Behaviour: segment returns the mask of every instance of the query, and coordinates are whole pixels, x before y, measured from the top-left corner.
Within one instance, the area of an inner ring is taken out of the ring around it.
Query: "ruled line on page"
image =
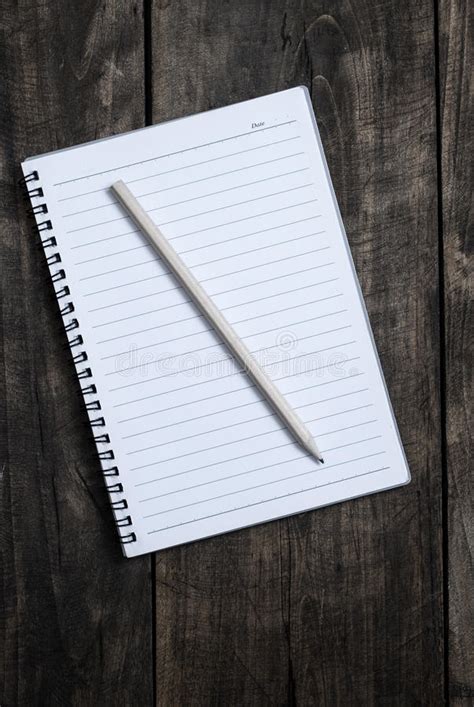
[[[175,240],[192,235],[210,231],[219,228],[250,220],[264,216],[287,210],[312,203],[314,203],[314,198],[306,201],[253,215],[232,221],[218,224],[176,236],[175,236],[169,240]],[[132,267],[133,265],[104,273],[101,273],[100,275],[107,274]],[[136,229],[120,235],[129,235],[133,233],[140,233],[139,229]],[[92,279],[99,275],[93,275],[92,276],[80,278],[80,281]],[[321,217],[321,214],[316,214],[311,218],[317,218]]]
[[[306,273],[322,267],[329,267],[335,263],[331,262],[308,268],[306,268],[283,275],[274,277],[243,285],[226,290],[210,293],[210,296],[214,297],[238,291],[259,285],[264,284],[285,278]],[[206,282],[223,277],[226,277],[226,275],[218,276],[211,278],[202,279],[201,282]],[[161,294],[164,292],[175,291],[183,288],[177,287],[168,290],[160,291],[156,294]],[[335,281],[340,278],[336,278],[333,280],[324,281],[319,284],[327,284],[328,282]],[[310,253],[321,252],[318,250],[316,251],[310,251]],[[229,276],[237,273],[233,272],[232,273],[228,273]],[[245,270],[256,269],[254,268],[249,268]],[[236,272],[245,272],[243,270]],[[184,299],[182,303],[183,305],[185,303]],[[319,283],[315,283],[316,286]]]
[[[145,399],[149,399],[170,393],[197,387],[215,382],[217,378],[212,378],[185,386],[157,393],[152,396],[148,396],[130,401],[115,404],[114,408],[127,406]],[[110,389],[111,392],[128,388],[135,387],[140,384],[160,379],[167,376],[159,376],[143,381],[136,381],[133,383],[113,389]],[[247,377],[243,369],[237,369],[231,373],[219,376],[218,379],[221,380],[236,376],[243,376]],[[298,376],[304,374],[298,371],[272,380],[276,382]],[[312,370],[312,373],[324,370],[332,364],[330,362]],[[357,356],[355,357],[346,359],[343,363],[350,363],[361,358]],[[168,374],[172,376],[177,374]]]
[[[222,340],[214,344],[171,356],[165,356],[147,361],[145,365],[152,365],[165,362],[168,363],[174,359],[181,359],[192,354],[200,353],[214,349],[220,349],[227,354],[228,350],[226,345]],[[312,354],[308,352],[300,355],[291,357],[282,362],[287,365],[296,359],[320,353],[333,349],[342,348],[351,344],[356,344],[356,339],[349,341],[312,352]],[[193,367],[193,372],[226,361],[235,361],[230,354],[221,359]],[[106,376],[122,375],[126,372],[135,370],[138,368],[144,368],[143,364],[140,363],[135,366],[123,368],[105,373]],[[261,348],[250,351],[251,355],[281,348],[279,343],[269,346],[265,346]],[[319,334],[309,334],[308,336],[300,337],[297,341],[304,341],[310,339],[317,339]],[[275,366],[275,360],[268,364],[262,364],[262,368],[269,366]],[[350,329],[352,325],[348,325],[340,328],[340,331],[344,329]],[[173,373],[167,375],[177,375],[174,371]]]
[[[201,432],[191,435],[187,435],[154,445],[136,449],[127,452],[127,456],[129,456],[162,447],[182,441],[199,437],[237,427],[264,419],[274,419],[279,426],[267,432],[240,439],[234,440],[230,443],[236,444],[242,441],[246,441],[260,437],[274,432],[286,430],[285,424],[280,424],[281,422],[275,413],[265,415],[236,422],[207,431]],[[377,422],[377,418],[329,432],[317,435],[321,437]],[[319,401],[301,406],[295,407],[296,410],[311,406],[349,395],[349,393],[326,400]],[[301,418],[306,425],[317,420],[318,418],[306,420]],[[353,394],[364,392],[368,389],[362,389],[364,390],[354,391]],[[195,454],[204,451],[208,451],[208,449],[203,450],[196,450]],[[218,446],[209,448],[210,449],[218,448]]]
[[[319,248],[278,259],[264,262],[234,271],[224,273],[199,281],[203,282],[254,269],[305,255],[330,249],[332,246],[324,246]],[[231,260],[234,258],[249,254],[270,248],[274,248],[278,245],[287,243],[294,239],[290,239],[282,243],[271,244],[262,248],[258,248],[253,251],[246,251],[200,263],[197,263],[191,267],[194,269],[226,260]],[[114,255],[126,253],[130,251],[121,251],[118,253],[113,253],[77,263],[74,265],[80,265],[84,263],[108,258]],[[146,264],[150,262],[162,262],[161,258],[156,256],[139,264]],[[296,238],[297,241],[305,239],[325,232],[322,232],[310,234]],[[165,269],[165,271],[156,276],[155,279],[171,274],[170,269]],[[135,250],[144,247],[151,247],[149,246],[141,246],[130,250]],[[181,289],[181,285],[180,287],[173,289]],[[163,265],[163,268],[167,267]]]
[[[149,535],[182,526],[219,516],[267,503],[314,490],[346,481],[381,472],[391,468],[387,466],[378,469],[365,472],[339,480],[335,480],[303,489],[267,499],[255,502],[202,517],[182,522],[153,530],[147,532]],[[334,466],[329,468],[334,468]]]
[[[317,283],[313,283],[307,286],[303,286],[290,291],[291,293],[304,290],[313,287],[328,284],[336,281],[340,278],[332,278]],[[288,294],[288,292],[281,292],[274,295],[262,298],[259,300],[253,300],[241,303],[241,304],[225,308],[221,308],[221,311],[225,311],[236,307],[254,303],[282,295]],[[177,303],[160,308],[160,312],[182,306],[188,304],[193,304],[191,300],[187,299],[184,299]],[[187,321],[187,319],[176,320],[175,323]],[[194,315],[195,316],[188,318],[191,319],[198,315],[198,309]],[[218,293],[212,296],[216,296],[219,294],[224,294],[229,291],[225,291],[222,293]],[[148,296],[143,296],[135,299],[145,299]],[[122,320],[113,320],[110,324],[119,321],[124,321]],[[168,291],[162,291],[155,294],[162,294]],[[235,290],[244,289],[244,285],[242,288],[235,288]],[[170,288],[173,290],[182,288]],[[298,271],[292,274],[299,274]],[[133,318],[135,317],[128,317],[125,319]],[[304,304],[298,306],[305,306]],[[135,300],[129,300],[132,301],[137,301]]]
[[[159,328],[160,330],[166,327],[181,323],[189,320],[187,319],[167,323],[146,328],[141,330],[129,332],[120,335],[95,342],[98,344],[102,344],[136,335],[153,331]],[[256,318],[265,317],[281,313],[304,306],[309,306],[317,302],[338,297],[343,295],[338,294],[328,298],[323,298],[323,300],[317,300],[313,302],[306,303],[302,305],[300,304],[287,308],[273,312],[260,315],[251,318],[233,322],[233,325],[237,325]],[[314,318],[315,320],[317,319],[324,318],[348,311],[347,308],[324,314]],[[200,315],[195,318],[205,319],[203,315]],[[206,329],[202,332],[213,330],[211,329]],[[154,313],[153,311],[149,313]]]
[[[148,260],[144,260],[138,263],[134,263],[121,268],[117,268],[113,270],[107,270],[96,275],[93,277],[98,277],[102,275],[108,275],[125,270],[128,270],[159,261],[162,259],[155,255]],[[106,292],[129,285],[133,285],[150,280],[154,280],[169,274],[169,269],[167,271],[149,278],[145,278],[128,283],[126,283],[102,290],[98,290],[94,292],[84,294],[85,297]],[[316,231],[307,235],[285,241],[280,241],[260,249],[256,248],[254,252],[258,250],[264,250],[267,248],[273,247],[294,241],[302,240],[309,237],[322,235],[327,232],[323,230],[321,231]],[[111,254],[116,255],[126,253],[132,250],[139,250],[142,248],[147,248],[151,247],[147,244],[139,247]],[[222,258],[220,260],[225,260],[236,257],[240,255],[246,255],[253,251],[247,251]],[[181,251],[182,255],[198,250],[209,247],[211,246],[201,246],[197,248],[192,248],[187,251]],[[209,262],[200,263],[193,267],[199,267],[202,265],[209,265]],[[99,258],[93,258],[90,260],[99,260],[110,256],[102,256]],[[312,216],[310,221],[319,216]],[[81,279],[86,280],[92,279],[88,277]],[[326,246],[322,250],[332,247],[330,246]],[[75,265],[80,265],[83,263],[75,263]],[[84,262],[91,262],[89,261],[81,261]],[[169,240],[173,240],[171,237]]]
[[[176,371],[168,374],[164,374],[154,377],[136,381],[124,385],[109,389],[109,392],[114,392],[139,385],[147,384],[152,381],[159,380],[172,376],[176,377]],[[231,373],[219,376],[219,380],[234,376],[240,375],[245,373],[242,368],[238,368]],[[217,379],[213,378],[176,389],[177,390],[190,388],[194,386],[204,385],[216,380]],[[273,379],[275,381],[283,380],[297,375],[301,375],[302,373],[298,371],[295,373]],[[334,364],[328,363],[318,367],[311,369],[311,373],[322,370],[327,367]],[[347,358],[343,361],[346,364],[360,359],[359,355],[351,358]],[[221,363],[226,360],[233,361],[232,357],[228,357],[214,362],[212,363]],[[118,407],[131,404],[130,402],[115,404],[114,407]],[[311,356],[311,352],[307,354],[302,354],[302,356]]]
[[[213,192],[207,193],[152,209],[147,211],[153,211],[159,208],[165,208],[184,204],[212,196],[214,196],[250,186],[263,183],[280,178],[294,175],[309,170],[309,167],[304,167],[299,169],[267,177],[242,184],[237,184],[230,187]],[[86,209],[61,215],[64,218],[69,218],[75,216],[109,207],[118,203],[117,199],[112,199],[106,203]],[[186,184],[168,187],[144,194],[135,194],[136,198],[139,199],[167,191],[171,191],[187,185],[193,185],[202,181],[211,179],[213,177],[208,177],[203,179],[193,181]]]
[[[211,451],[243,442],[248,442],[251,440],[286,431],[286,427],[280,427],[255,435],[251,435],[234,441],[222,443],[205,448],[168,458],[159,460],[136,467],[131,468],[132,471],[137,471],[151,466],[154,467],[162,464],[192,456],[206,452]],[[319,437],[324,436],[320,434]],[[297,444],[294,441],[293,444]],[[308,453],[306,456],[310,456]]]
[[[183,390],[187,390],[204,385],[208,385],[217,380],[215,378],[202,381],[166,391],[161,391],[152,395],[146,396],[117,404],[113,406],[118,407],[129,406],[135,403],[140,402]],[[343,376],[343,377],[311,386],[305,385],[304,387],[290,392],[292,393],[299,392],[322,386],[327,385],[351,378],[353,376]],[[229,394],[250,388],[254,388],[254,386],[250,381],[248,385],[224,393],[216,394],[216,397]],[[301,375],[301,371],[276,378],[272,381],[277,382]],[[220,380],[245,373],[242,368],[229,374],[219,377]],[[361,357],[354,357],[351,359],[346,359],[345,363],[353,362]],[[330,364],[326,364],[314,370],[318,371],[322,370]],[[355,376],[366,375],[365,371],[354,374]],[[161,409],[148,413],[151,415],[161,411]],[[212,398],[209,395],[209,398],[204,398],[204,400]],[[199,400],[188,403],[200,402]],[[142,416],[136,416],[139,420]],[[148,414],[144,414],[143,417],[148,416]],[[187,402],[182,404],[187,406]],[[182,407],[180,405],[176,407]]]
[[[147,503],[150,501],[155,501],[158,499],[167,497],[179,493],[183,493],[187,491],[193,491],[204,486],[208,486],[212,484],[239,478],[257,473],[276,466],[280,466],[307,458],[305,454],[299,456],[262,467],[255,469],[248,469],[237,474],[232,474],[196,484],[178,489],[154,496],[139,499],[139,503]],[[172,477],[164,477],[167,478],[174,478]],[[237,493],[241,492],[239,489]]]
[[[149,480],[139,482],[134,484],[136,488],[164,481],[189,474],[198,471],[202,471],[214,467],[251,457],[255,457],[258,454],[264,454],[269,451],[274,450],[278,450],[289,447],[294,447],[295,441],[285,442],[285,443],[261,450],[257,452],[253,451],[239,456],[190,469]],[[292,459],[279,461],[250,471],[260,471],[309,457],[307,453],[303,453]],[[383,452],[356,459],[350,461],[359,461],[385,452]],[[154,464],[149,465],[154,467]],[[331,466],[338,466],[339,464]],[[332,467],[325,467],[327,469]]]
[[[173,359],[177,359],[192,354],[210,350],[217,348],[226,347],[225,341],[219,341],[214,344],[187,351],[162,358],[150,360],[148,363],[153,364],[165,360],[168,362]],[[304,337],[300,337],[297,342],[309,339],[315,339],[321,336],[334,333],[352,328],[352,324],[348,324],[343,326],[322,332],[312,333]],[[165,343],[173,342],[175,340],[169,340],[169,342],[157,342],[139,347],[134,347],[133,351],[135,352],[163,345]],[[279,343],[273,345],[261,348],[251,353],[258,353],[281,347]],[[129,350],[106,357],[100,360],[109,359],[128,354]],[[129,368],[124,368],[120,369],[120,373],[140,367],[140,365]],[[277,327],[270,331],[281,331],[281,327]],[[261,334],[260,333],[244,338],[252,338]]]
[[[168,225],[193,218],[208,215],[220,211],[258,201],[268,198],[285,194],[305,188],[313,186],[313,182],[306,184],[289,188],[288,187],[283,190],[269,194],[265,194],[258,197],[212,209],[165,222],[160,222],[160,226]],[[121,221],[129,222],[130,218],[127,214],[126,215],[100,222],[95,222],[79,228],[66,231],[66,233],[70,234]],[[148,213],[176,205],[175,203],[154,208],[147,209]]]
[[[213,327],[209,327],[195,332],[170,339],[160,341],[140,347],[134,347],[133,351],[137,351],[152,347],[169,343],[174,343],[181,340],[209,332],[214,331]],[[258,336],[269,333],[279,331],[283,328],[279,326],[268,330],[259,331],[255,334],[249,335],[247,336]],[[106,360],[129,353],[130,349],[101,357],[101,360]],[[318,320],[321,317],[314,317],[296,322],[292,322],[291,326],[293,327],[301,324],[308,323]],[[327,333],[336,331],[339,329],[333,329],[323,333]],[[319,333],[315,335],[321,335]],[[246,337],[241,337],[245,339]]]
[[[182,166],[161,172],[152,174],[133,180],[127,180],[128,184],[155,178],[186,169],[207,164],[227,158],[270,147],[298,139],[302,139],[300,135],[296,135],[282,140],[263,144],[234,153],[230,153],[207,160]],[[58,202],[68,201],[104,191],[103,187],[58,199]],[[268,164],[281,158],[260,163],[261,164]],[[245,169],[245,167],[228,172],[231,173]],[[290,156],[302,155],[305,154],[303,151]],[[214,176],[222,176],[226,173]],[[256,166],[261,166],[257,164]],[[207,177],[202,180],[207,179]]]
[[[274,209],[249,216],[228,222],[217,224],[175,236],[171,239],[176,240],[192,235],[196,235],[223,227],[259,218],[260,217],[270,215],[302,206],[304,206],[317,202],[314,198],[305,201]],[[322,214],[316,214],[311,218],[320,218]]]
[[[189,215],[168,221],[159,223],[160,227],[191,219],[232,208],[264,200],[262,199],[271,198],[285,194],[314,186],[314,183],[307,183],[309,184],[300,185],[295,187],[287,188],[283,190],[266,195],[261,195],[261,196],[224,206],[198,213]],[[309,203],[313,203],[317,202],[317,198],[313,198]]]
[[[165,459],[158,459],[152,462],[138,466],[132,467],[132,471],[136,471],[161,464],[191,456],[212,450],[235,444],[239,444],[242,442],[246,442],[280,432],[285,432],[287,428],[283,424],[273,429],[253,435],[226,442],[221,444],[213,444],[212,446],[201,449],[194,450],[190,452]],[[161,442],[150,447],[146,447],[128,453],[127,455],[136,454],[172,444],[195,437],[201,437],[202,435],[209,434],[209,432],[205,432],[194,435],[188,436],[166,442]],[[254,420],[245,420],[241,422],[212,430],[210,432],[217,432],[250,422],[254,422]],[[367,389],[352,391],[354,392],[335,397],[347,397],[350,395],[356,395],[357,393],[366,392]],[[352,427],[360,427],[367,424],[377,422],[378,418],[357,424]],[[309,420],[302,420],[307,424],[326,419],[322,417]],[[351,429],[349,426],[326,434],[334,434],[345,429]],[[316,405],[328,402],[328,400],[315,401],[312,405]],[[319,437],[326,436],[319,433]],[[268,417],[273,417],[273,415],[268,415]],[[267,451],[271,451],[271,447]]]
[[[203,402],[235,394],[245,390],[256,389],[255,384],[251,383],[249,385],[245,385],[239,388],[205,397],[194,400],[189,400],[179,404],[157,409],[117,421],[118,425],[135,420],[153,416],[165,412],[167,412]],[[300,392],[310,390],[314,388],[336,383],[364,375],[364,372],[351,374],[351,375],[317,384],[313,386],[308,386],[288,392],[285,396],[289,396]],[[353,409],[332,414],[337,415],[371,406],[374,403],[372,403]],[[164,391],[156,395],[146,396],[138,401],[153,399],[155,397],[166,394]],[[249,406],[255,402],[264,402],[264,398],[260,397],[255,401],[244,404]],[[190,419],[200,419],[200,417],[205,417],[218,413],[209,413],[202,416]],[[235,408],[226,408],[218,412],[226,412]],[[127,405],[137,401],[130,401]],[[182,388],[177,389],[182,391]],[[161,427],[156,429],[163,429]]]
[[[131,163],[93,173],[80,177],[56,183],[53,186],[61,186],[68,183],[76,182],[96,176],[100,176],[109,173],[123,170],[132,167],[167,158],[177,155],[211,146],[216,144],[220,144],[243,137],[247,135],[252,135],[281,127],[285,125],[289,125],[298,122],[295,120],[285,121],[285,122],[235,135],[180,150]]]
[[[291,256],[263,263],[238,270],[207,278],[200,279],[200,283],[211,282],[217,279],[258,269],[265,266],[272,265],[324,251],[331,247],[327,246],[319,249],[315,249]],[[237,291],[258,285],[263,284],[311,271],[334,265],[334,261],[322,264],[285,274],[250,283],[211,294],[212,297]],[[101,311],[133,302],[139,301],[174,291],[186,292],[180,284],[164,290],[159,290],[136,297],[134,297],[87,310],[90,313]],[[189,299],[185,299],[180,302],[166,307],[160,308],[160,311],[177,306],[180,306],[194,300]],[[168,271],[156,277],[164,277],[172,274]],[[206,265],[209,263],[204,263],[201,265]],[[326,280],[321,284],[326,284]]]
[[[352,440],[346,444],[342,444],[335,447],[330,447],[320,450],[323,452],[332,452],[366,442],[370,442],[376,439],[381,439],[382,435],[381,434],[370,437],[365,437],[361,439]],[[253,436],[240,438],[228,443],[229,445],[234,444],[238,444],[269,435],[284,431],[286,427],[281,427]],[[201,454],[205,452],[213,451],[227,445],[223,444],[218,444],[202,449],[197,449],[190,454]],[[357,427],[361,427],[372,422],[377,422],[377,420],[369,420],[369,422],[356,425],[345,429],[352,429]],[[174,440],[165,444],[172,444],[175,442],[181,442],[185,437],[180,439]],[[173,461],[182,457],[173,457],[172,459],[165,459],[164,462]],[[154,466],[162,463],[162,459],[151,465]],[[154,449],[157,447],[148,447],[143,451],[149,451],[149,449]],[[319,434],[318,437],[324,437],[326,434]],[[222,430],[231,428],[232,426],[227,427],[223,427]],[[304,422],[313,422],[313,420],[307,420]],[[271,451],[271,447],[265,451]],[[183,457],[189,456],[183,453]],[[336,433],[342,430],[335,430]],[[163,445],[155,445],[158,447]]]
[[[136,178],[132,180],[127,180],[128,185],[147,180],[177,172],[182,171],[186,169],[213,163],[232,157],[237,157],[241,155],[271,147],[294,140],[301,139],[301,135],[297,135],[277,141],[266,143],[249,148],[244,149],[233,153],[229,153],[202,161],[197,163],[192,163],[187,165],[183,165],[164,172],[156,173],[142,177]],[[305,154],[304,152],[297,154]]]
[[[225,342],[220,342],[211,346],[205,347],[184,353],[166,357],[159,359],[153,359],[146,362],[146,365],[152,365],[164,360],[168,361],[174,358],[180,358],[188,354],[195,353],[216,348],[226,348]],[[283,362],[287,364],[298,358],[324,352],[325,351],[339,348],[356,343],[356,339],[350,341],[334,345],[317,351],[304,353],[299,356],[290,357]],[[105,376],[120,375],[127,371],[139,368],[143,368],[143,363],[133,366],[105,373]],[[204,367],[211,366],[226,360],[234,360],[230,354],[222,359],[202,364],[193,368],[194,372]],[[250,351],[251,355],[264,351],[279,347],[279,343],[274,345]],[[316,335],[312,334],[305,337],[301,337],[299,341],[316,338]],[[274,366],[275,362],[273,361],[269,364],[262,364],[262,368],[268,365]],[[175,371],[174,373],[168,375],[175,375]]]
[[[233,237],[205,245],[200,245],[186,251],[179,251],[182,253],[186,252],[186,253],[205,248],[208,248],[238,240],[250,237],[256,235],[280,229],[285,227],[294,225],[312,220],[318,217],[317,215],[293,221],[276,225],[269,228],[261,229],[251,233]],[[137,231],[133,231],[133,232],[117,235],[92,241],[82,244],[71,246],[71,250],[115,239],[124,237]],[[190,232],[185,234],[182,234],[178,237],[183,237],[188,235],[192,235]],[[168,240],[175,240],[176,237],[169,237]]]
[[[211,297],[215,297],[248,288],[282,279],[288,277],[301,274],[325,267],[329,267],[335,264],[333,260],[329,262],[295,271],[285,274],[250,283],[229,289],[211,293]],[[309,251],[304,253],[273,261],[269,261],[256,266],[254,266],[212,277],[201,279],[200,282],[208,282],[225,277],[261,268],[265,266],[287,261],[293,258],[312,254],[330,249],[330,246]],[[176,291],[182,289],[182,287],[174,287],[169,289],[157,292],[156,294],[161,294],[164,292]],[[325,281],[320,284],[325,284],[330,281]]]
[[[326,233],[326,231],[322,230],[283,241],[278,241],[268,245],[257,248],[249,251],[245,251],[213,260],[215,261],[207,261],[198,264],[199,266],[203,265],[207,265],[211,263],[233,258],[242,255],[250,254],[289,243],[295,242]],[[163,276],[162,274],[158,275],[154,275],[150,277],[132,281],[88,293],[84,293],[83,297],[88,297],[126,287],[136,284],[141,284],[145,282],[157,279]],[[201,246],[196,248],[180,251],[180,256],[211,246]],[[322,250],[331,248],[331,246],[325,246]],[[143,262],[142,264],[146,264],[152,260]]]
[[[289,154],[263,161],[218,173],[214,175],[210,175],[176,185],[167,187],[138,195],[140,197],[144,197],[180,188],[184,186],[190,186],[210,180],[262,166],[266,166],[278,162],[300,156],[305,155],[303,150],[298,152]],[[276,142],[255,147],[236,154],[242,154],[246,152],[253,151],[266,147],[273,146],[300,138],[300,136],[295,136]],[[223,157],[218,157],[208,161],[212,162],[223,159]],[[142,179],[154,178],[162,175],[160,174]],[[180,167],[179,170],[185,169]],[[223,156],[228,157],[229,155]]]
[[[143,503],[181,493],[224,481],[226,481],[255,473],[277,466],[281,466],[307,457],[306,453],[287,460],[279,461],[270,465],[246,470],[238,473],[211,479],[207,481],[185,487],[178,488],[168,492],[140,499],[138,503]],[[164,480],[176,478],[172,475],[148,482],[142,482],[135,487],[137,487]],[[379,439],[380,435],[360,440],[355,443],[361,443],[375,439]],[[282,447],[293,446],[293,443],[288,443],[272,449],[277,449]],[[325,452],[332,451],[326,448]],[[189,472],[182,472],[184,474]]]
[[[267,316],[303,306],[307,304],[313,304],[342,296],[343,293],[337,293],[327,297],[318,299],[310,303],[299,304],[288,308],[276,311],[272,313],[267,313],[244,319],[237,322],[229,322],[233,324],[241,323],[262,317]],[[155,314],[157,309],[136,313],[130,316],[94,325],[91,328],[99,328],[142,316],[149,314]],[[190,317],[181,319],[176,321],[175,323],[181,323],[193,319],[197,316],[202,316],[197,311]],[[293,291],[300,291],[304,289],[308,289],[314,285],[309,285],[297,289]],[[282,295],[288,294],[288,292],[283,292]],[[327,284],[327,282],[325,281],[320,284]]]
[[[266,402],[264,398],[260,397],[255,400],[228,408],[217,410],[206,415],[200,415],[166,425],[161,425],[129,435],[122,436],[122,439],[130,439],[134,437],[140,437],[145,434],[150,434],[150,432],[157,432],[168,427],[174,427],[205,418],[213,417],[215,415],[221,415],[225,412],[229,412],[253,405],[258,405],[262,402]],[[361,389],[338,395],[334,395],[330,398],[326,398],[323,400],[312,401],[303,405],[294,406],[293,410],[302,410],[305,408],[326,403],[345,398],[349,395],[354,395],[367,392],[369,388],[359,388]],[[238,425],[242,425],[248,422],[254,422],[258,420],[263,420],[275,416],[272,414],[270,415],[266,414],[255,418],[243,420],[233,424]],[[230,427],[233,425],[228,425],[225,427],[212,429],[205,432],[201,432],[196,435],[190,435],[198,437],[202,434],[206,434]],[[195,400],[194,402],[171,407],[164,410],[160,410],[160,412],[167,412],[168,410],[183,407],[187,405],[194,404]],[[305,420],[305,422],[315,422],[315,420],[325,420],[327,417],[319,417],[312,420]],[[290,391],[287,396],[295,394],[302,391],[301,390]],[[308,386],[302,390],[311,390],[311,388],[316,388],[319,386]],[[366,423],[358,423],[355,427]],[[246,388],[240,388],[237,390],[246,390]],[[182,439],[190,439],[190,437],[186,437]],[[327,416],[332,417],[333,413]],[[140,418],[145,417],[142,414]],[[352,429],[348,427],[344,429]],[[168,445],[168,442],[163,443]],[[162,446],[160,444],[155,446]],[[217,394],[215,397],[219,397]],[[335,431],[340,432],[340,430]]]
[[[321,231],[312,233],[281,241],[276,241],[264,246],[230,255],[224,256],[220,258],[196,264],[194,267],[198,267],[243,255],[250,254],[289,243],[297,242],[307,238],[327,232],[323,230]],[[114,252],[100,256],[96,256],[82,261],[75,262],[74,265],[81,265],[103,259],[108,259],[115,256],[132,252],[138,250],[152,247],[147,243],[131,248]],[[212,244],[212,246],[201,246],[186,250],[180,251],[180,256],[202,249],[206,247],[211,247],[219,244]],[[152,262],[162,261],[162,258],[157,255],[152,259],[139,263],[143,265]],[[109,288],[96,292],[99,293],[117,288]],[[168,273],[169,269],[167,272],[160,275],[158,277]],[[126,285],[130,283],[125,283],[119,287]],[[229,241],[223,241],[224,244]],[[172,238],[167,240],[173,240]],[[136,282],[142,282],[142,280]]]
[[[234,191],[238,189],[265,183],[276,179],[297,174],[302,172],[309,171],[310,167],[305,167],[299,169],[253,181],[242,185],[234,185],[230,187],[213,192],[204,194],[176,202],[166,204],[146,210],[152,212],[185,204],[213,196]],[[303,186],[312,186],[313,183],[309,184]],[[303,187],[294,187],[298,189]]]
[[[225,409],[222,409],[208,414],[186,419],[178,422],[167,425],[163,425],[145,430],[129,435],[122,436],[122,439],[130,439],[154,432],[184,424],[200,419],[213,417],[215,415],[220,415],[226,412],[231,412],[242,408],[260,404],[265,401],[262,397],[255,400]],[[128,454],[132,454],[161,446],[185,439],[196,437],[248,423],[276,417],[274,413],[268,413],[254,418],[250,418],[218,428],[214,428],[209,430],[180,438],[142,449],[129,451]],[[323,400],[315,401],[292,407],[295,410],[299,410],[319,404],[332,401],[363,392],[368,392],[368,387],[354,391],[337,395]],[[326,419],[326,417],[309,420],[302,420],[305,422],[313,422],[317,420]],[[280,429],[286,429],[283,425]],[[341,429],[352,429],[350,427]],[[352,427],[357,427],[357,424]],[[336,430],[337,432],[342,430]]]
[[[196,421],[236,410],[265,402],[264,398],[260,397],[255,400],[228,408],[219,409],[213,412],[189,418],[165,425],[160,426],[122,437],[122,439],[127,439],[176,426]],[[213,400],[222,396],[228,395],[248,389],[255,388],[255,385],[243,388],[240,388],[235,391],[209,396],[200,400],[194,401],[188,401],[184,403],[137,416],[123,420],[119,420],[118,424],[132,420],[140,419],[172,410],[181,409],[202,401]],[[373,403],[368,403],[363,405],[323,416],[315,419],[319,421],[351,412],[373,407]],[[297,391],[292,391],[284,397],[286,397],[302,390]],[[304,389],[305,391],[318,386],[310,386]],[[311,406],[317,403],[312,402],[305,405]],[[347,393],[340,397],[344,397],[351,394]],[[329,399],[334,400],[337,396]],[[302,409],[300,405],[297,409]],[[355,374],[359,376],[363,374]],[[264,419],[263,417],[258,419]]]
[[[198,217],[207,215],[235,207],[263,200],[263,199],[270,198],[302,189],[314,186],[314,183],[307,183],[309,184],[300,185],[250,199],[220,207],[189,215],[163,222],[157,224],[161,227]],[[66,231],[67,234],[72,234],[100,226],[103,226],[120,221],[130,221],[130,217],[127,215],[105,221],[93,223],[82,227]],[[158,209],[148,209],[149,212]],[[157,207],[161,209],[166,207]]]
[[[199,505],[200,505],[238,494],[256,490],[258,489],[276,485],[283,482],[319,473],[321,469],[317,468],[309,471],[303,472],[286,477],[276,479],[258,484],[242,489],[240,489],[197,501],[193,501],[189,503],[178,506],[157,511],[143,516],[143,518],[149,518],[158,516]],[[369,438],[365,440],[360,440],[360,442],[369,441],[376,438]],[[330,450],[323,450],[323,453],[326,453]]]
[[[264,297],[256,298],[256,299],[239,304],[232,305],[224,308],[220,311],[228,311],[235,308],[248,305],[249,304],[253,304],[280,296],[312,288],[318,286],[338,281],[341,278],[336,277],[328,280],[322,281],[305,286],[303,286],[279,293],[275,293],[274,295],[269,295]]]
[[[76,261],[73,265],[78,266],[101,260],[109,260],[114,257],[130,253],[139,250],[152,248],[151,243],[143,243],[141,245],[119,251],[103,254],[105,255],[97,256],[80,261]],[[154,257],[146,261],[132,265],[131,267],[135,267],[153,262],[162,261],[161,257],[154,255]],[[109,273],[101,273],[105,275]]]

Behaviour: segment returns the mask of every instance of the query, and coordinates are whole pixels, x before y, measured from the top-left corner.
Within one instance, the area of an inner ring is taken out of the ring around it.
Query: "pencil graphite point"
[[[305,447],[310,454],[318,461],[323,464],[324,464],[324,460],[322,457],[316,444],[312,438],[310,438],[306,440],[306,442]]]

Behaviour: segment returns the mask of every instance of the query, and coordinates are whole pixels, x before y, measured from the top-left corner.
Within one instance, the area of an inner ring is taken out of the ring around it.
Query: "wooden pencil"
[[[192,273],[187,267],[166,238],[139,203],[122,180],[112,184],[112,189],[119,201],[159,255],[221,338],[235,358],[255,384],[269,404],[301,446],[321,463],[324,461],[311,434],[283,396],[252,355],[218,308],[212,301]]]

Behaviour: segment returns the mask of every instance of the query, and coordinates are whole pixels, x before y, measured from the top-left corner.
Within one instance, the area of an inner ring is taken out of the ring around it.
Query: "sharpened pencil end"
[[[304,447],[313,457],[317,461],[324,464],[324,460],[315,442],[312,437],[308,435],[304,442]]]

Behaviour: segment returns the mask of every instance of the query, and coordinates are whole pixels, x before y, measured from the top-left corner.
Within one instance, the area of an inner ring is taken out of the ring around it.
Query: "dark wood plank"
[[[473,559],[474,539],[472,481],[472,415],[470,408],[473,399],[472,348],[473,329],[472,312],[472,293],[469,280],[472,273],[468,260],[472,244],[472,191],[473,103],[472,68],[473,56],[472,11],[464,0],[442,1],[439,8],[441,143],[441,169],[444,263],[446,364],[447,451],[448,469],[448,575],[449,625],[448,643],[449,663],[449,693],[453,704],[474,704],[474,570]]]
[[[281,562],[286,553],[285,538],[280,538],[276,526],[265,525],[248,532],[235,533],[156,554],[156,567],[156,697],[158,705],[283,705],[289,702],[287,674],[289,656],[286,628],[287,605],[283,594],[287,581],[287,566]]]
[[[305,29],[299,57],[302,78],[308,74],[324,142],[390,392],[412,473],[411,486],[331,509],[288,523],[294,541],[292,580],[292,645],[297,646],[293,660],[296,694],[323,704],[440,704],[443,699],[441,504],[441,470],[439,400],[439,345],[437,255],[436,133],[433,10],[431,2],[312,3],[303,24]],[[286,27],[291,37],[301,26],[302,20],[296,13]]]
[[[311,89],[324,143],[414,479],[409,487],[157,555],[157,695],[164,701],[192,704],[441,704],[443,697],[440,417],[439,413],[439,346],[437,249],[436,135],[433,8],[427,0],[399,3],[268,0],[237,3],[211,1],[154,3],[153,32],[154,121],[180,116],[303,83]]]
[[[149,704],[152,693],[151,603],[150,558],[133,561],[123,559],[105,496],[86,415],[79,401],[78,390],[52,290],[16,181],[21,175],[18,162],[27,156],[141,126],[144,118],[143,73],[143,20],[141,7],[125,0],[108,3],[85,2],[39,3],[29,0],[2,0],[0,127],[2,217],[0,255],[2,277],[0,395],[2,413],[0,441],[1,499],[1,588],[3,605],[1,631],[3,648],[1,705],[45,704],[86,705]]]
[[[159,704],[207,705],[282,705],[290,702],[288,624],[288,546],[285,526],[271,524],[157,554],[156,576],[157,616],[156,636],[157,696]],[[209,109],[282,88],[275,70],[281,55],[282,39],[280,29],[285,3],[280,1],[232,3],[226,2],[155,2],[153,9],[153,122]]]

